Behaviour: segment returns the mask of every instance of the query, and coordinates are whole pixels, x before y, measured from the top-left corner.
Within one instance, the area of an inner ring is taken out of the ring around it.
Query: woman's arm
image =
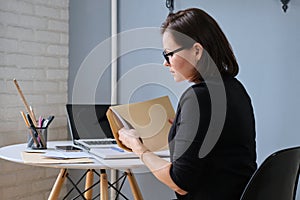
[[[144,163],[158,180],[165,184],[173,190],[179,194],[183,195],[187,194],[187,192],[177,186],[172,179],[170,175],[170,171],[172,164],[173,163],[171,163],[149,151],[141,142],[138,138],[138,136],[136,132],[136,130],[132,129],[131,130],[127,130],[123,128],[119,132],[119,138],[122,143],[128,147],[132,149],[133,152],[137,154]]]
[[[177,186],[172,179],[170,175],[170,171],[172,163],[169,162],[163,159],[151,152],[146,152],[141,155],[141,159],[153,174],[158,180],[165,184],[169,187],[174,191],[181,195],[183,195],[187,194],[187,192]]]

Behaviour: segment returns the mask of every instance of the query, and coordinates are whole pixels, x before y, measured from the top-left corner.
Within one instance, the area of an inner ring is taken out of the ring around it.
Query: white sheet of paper
[[[52,152],[47,152],[44,154],[42,155],[45,157],[52,158],[63,159],[80,158],[86,158],[91,157],[91,155],[85,152],[68,152],[54,151],[50,151]]]

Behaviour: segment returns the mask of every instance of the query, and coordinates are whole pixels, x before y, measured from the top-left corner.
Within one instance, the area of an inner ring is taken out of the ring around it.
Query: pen
[[[124,152],[124,150],[117,147],[111,147],[111,149],[119,152]]]
[[[48,128],[48,127],[53,120],[54,118],[54,116],[50,116],[45,120],[44,120],[43,124],[43,128]]]
[[[44,118],[43,120],[42,116],[39,116],[38,124],[39,128],[43,128],[43,124]]]
[[[33,137],[31,137],[28,142],[27,147],[30,147],[28,148],[33,147],[31,146],[35,143]],[[35,144],[36,146],[38,145],[36,144]],[[32,134],[32,133],[31,132],[31,134]]]

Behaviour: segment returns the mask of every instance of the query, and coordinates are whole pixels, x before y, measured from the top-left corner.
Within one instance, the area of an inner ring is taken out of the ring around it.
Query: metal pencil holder
[[[34,149],[47,149],[47,128],[29,128],[28,141],[27,148]]]

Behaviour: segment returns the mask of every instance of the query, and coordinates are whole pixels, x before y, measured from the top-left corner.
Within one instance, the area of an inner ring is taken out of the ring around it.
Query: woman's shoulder
[[[236,78],[230,78],[232,79],[227,79],[224,83],[226,90],[227,93],[235,93],[244,94],[248,95],[248,93],[245,87],[241,81]]]
[[[186,90],[183,94],[182,96],[186,95],[190,95],[196,93],[200,93],[207,92],[208,90],[207,86],[205,82],[200,82],[202,83],[197,83],[192,85],[188,88]]]
[[[207,96],[209,99],[209,92],[207,87],[205,83],[203,81],[202,83],[198,83],[191,86],[185,90],[181,96],[180,100],[181,104],[189,102],[193,104],[201,99],[204,100]]]
[[[224,90],[227,92],[232,90],[237,91],[241,90],[245,90],[244,86],[243,85],[237,78],[233,77],[223,77],[223,79],[219,81],[215,80],[209,80],[194,84],[189,87],[182,93],[181,100],[192,97],[200,97],[209,96],[212,91],[217,90],[215,91],[220,91],[220,89]]]

